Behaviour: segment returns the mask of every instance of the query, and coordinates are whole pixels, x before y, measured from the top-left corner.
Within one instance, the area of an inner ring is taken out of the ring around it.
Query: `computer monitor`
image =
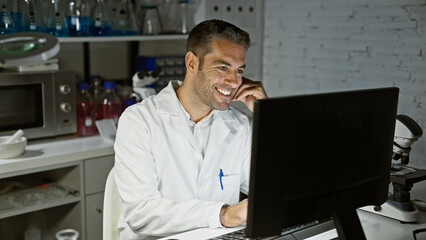
[[[340,239],[366,239],[355,209],[368,205],[380,205],[387,200],[392,156],[392,150],[399,89],[395,87],[383,88],[272,98],[255,101],[253,120],[253,131],[248,214],[246,233],[247,237],[266,237],[280,234],[282,230],[288,227],[322,219],[333,219]]]

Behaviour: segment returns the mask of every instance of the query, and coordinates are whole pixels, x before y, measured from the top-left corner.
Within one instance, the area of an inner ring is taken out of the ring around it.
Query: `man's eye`
[[[244,72],[244,70],[240,69],[238,70],[237,71],[238,74],[243,74]]]
[[[227,69],[227,67],[223,66],[219,66],[221,67],[217,67],[222,71],[226,71]]]

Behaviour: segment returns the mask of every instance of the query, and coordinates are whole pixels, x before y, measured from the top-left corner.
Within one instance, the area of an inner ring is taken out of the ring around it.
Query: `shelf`
[[[3,209],[0,209],[0,219],[28,213],[37,211],[65,205],[73,203],[77,203],[80,202],[82,197],[80,195],[78,196],[68,195],[68,196],[58,199],[48,201],[44,203],[36,204],[29,206],[22,206],[17,204],[9,203],[8,200],[4,199],[1,200],[3,207],[4,205]]]
[[[161,35],[145,36],[141,35],[135,36],[119,36],[97,37],[60,37],[58,38],[60,43],[73,43],[94,42],[112,42],[145,41],[153,41],[174,40],[186,40],[188,36],[189,35],[181,35],[178,34],[174,35]]]

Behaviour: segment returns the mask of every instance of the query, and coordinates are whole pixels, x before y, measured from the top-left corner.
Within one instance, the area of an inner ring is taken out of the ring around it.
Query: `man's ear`
[[[195,73],[198,69],[199,61],[199,59],[192,51],[188,51],[185,56],[185,62],[186,68],[188,73],[195,74]]]

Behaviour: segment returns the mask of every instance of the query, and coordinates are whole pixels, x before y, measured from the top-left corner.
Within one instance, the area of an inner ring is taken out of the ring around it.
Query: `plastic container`
[[[77,117],[77,135],[82,136],[93,135],[97,133],[96,128],[94,121],[95,120],[94,111],[94,103],[92,98],[89,92],[89,83],[85,82],[81,83],[78,83],[77,86],[78,89],[76,101]]]
[[[116,85],[114,81],[104,81],[103,86],[105,90],[104,94],[103,94],[98,106],[98,113],[97,120],[106,119],[113,119],[116,124],[117,124],[122,111],[122,103],[115,89]]]

